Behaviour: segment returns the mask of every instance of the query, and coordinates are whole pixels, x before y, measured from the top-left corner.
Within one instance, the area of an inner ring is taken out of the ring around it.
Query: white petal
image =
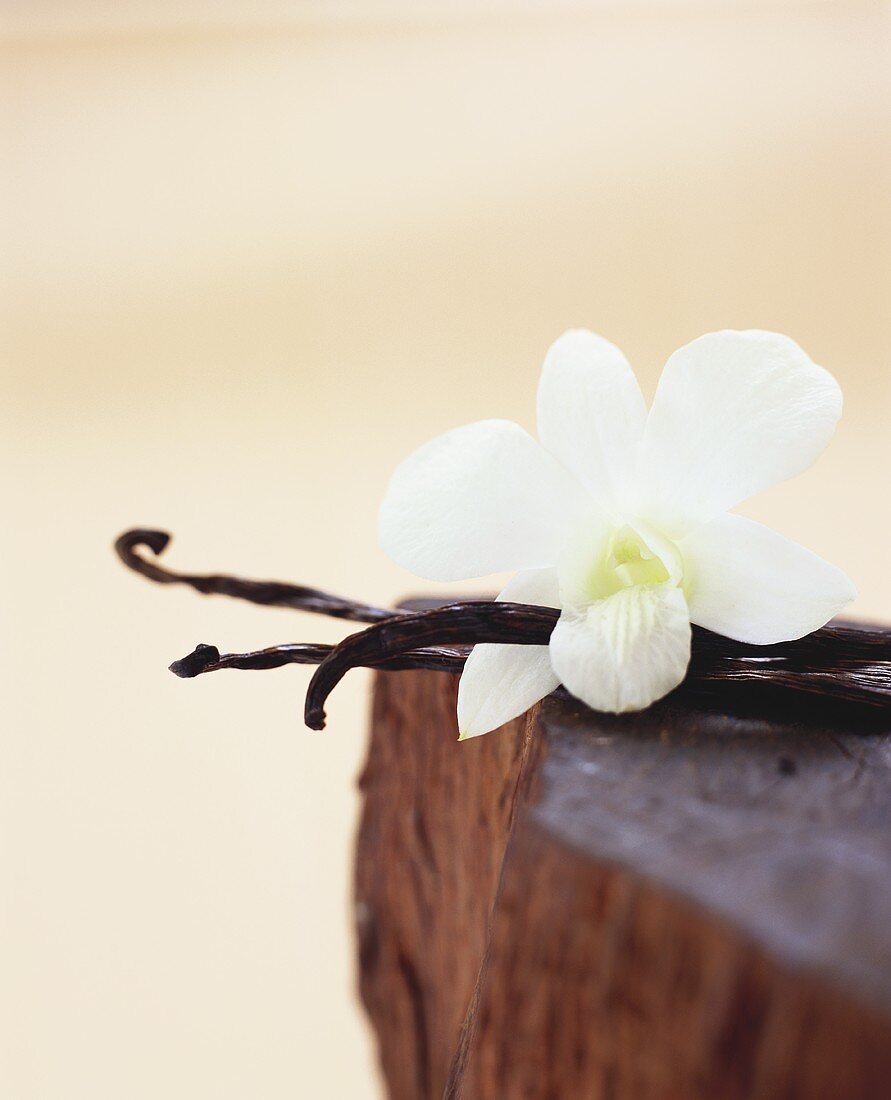
[[[459,683],[458,702],[458,723],[461,740],[481,735],[495,729],[523,713],[557,687],[559,682],[552,669],[548,646],[481,644],[474,647],[467,661]],[[559,607],[556,570],[551,569],[523,571],[512,579],[498,597],[498,600]]]
[[[586,330],[571,330],[559,338],[547,352],[538,389],[537,409],[538,433],[542,444],[571,470],[598,502],[609,508],[617,507],[622,501],[626,482],[634,470],[646,419],[646,406],[632,369],[622,352],[610,342]]]
[[[842,409],[842,394],[831,374],[813,363],[795,342],[781,334],[756,331],[726,331],[707,334],[679,349],[667,360],[645,430],[643,464],[648,517],[676,534],[693,522],[710,519],[764,488],[802,472],[813,463],[831,438]]]
[[[467,660],[459,685],[458,706],[458,723],[461,740],[475,737],[495,729],[523,713],[558,687],[559,681],[552,668],[547,646],[499,645],[486,644],[475,646]]]
[[[719,517],[690,534],[679,545],[685,564],[685,584],[692,622],[740,641],[764,644],[799,638],[824,625],[856,596],[856,590],[846,574],[817,555],[763,525],[733,514]]]
[[[559,587],[557,569],[545,568],[522,570],[509,580],[496,599],[502,602],[528,603],[537,606],[560,608]]]
[[[669,692],[683,680],[690,658],[691,629],[686,603],[681,589],[669,583],[662,585],[629,587],[584,609],[565,609],[551,637],[550,648],[552,665],[561,682],[571,693],[594,709],[615,713],[643,709]]]
[[[568,526],[586,503],[585,493],[571,475],[518,425],[504,420],[487,420],[456,429],[427,443],[401,463],[391,478],[379,515],[379,539],[385,553],[418,576],[440,581],[462,580],[501,571],[554,565]]]

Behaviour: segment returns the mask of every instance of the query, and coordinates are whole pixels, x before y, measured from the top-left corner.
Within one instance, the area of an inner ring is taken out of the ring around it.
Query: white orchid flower
[[[765,526],[726,511],[752,495],[809,467],[827,445],[842,411],[842,395],[836,380],[788,337],[764,331],[724,331],[703,335],[669,357],[649,413],[630,365],[616,346],[589,331],[572,330],[556,341],[546,356],[537,394],[538,443],[515,422],[485,420],[445,433],[414,452],[394,472],[380,510],[379,533],[382,547],[395,561],[424,579],[454,581],[519,569],[497,599],[557,608],[562,612],[547,646],[479,644],[472,650],[460,680],[457,721],[462,739],[483,734],[518,716],[560,684],[597,711],[617,712],[643,709],[681,684],[691,655],[691,622],[745,643],[764,644],[799,638],[823,625],[857,594],[844,572]]]

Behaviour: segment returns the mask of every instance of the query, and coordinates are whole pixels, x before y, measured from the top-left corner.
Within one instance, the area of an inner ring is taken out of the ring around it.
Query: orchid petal
[[[708,520],[765,488],[802,472],[812,464],[830,440],[842,410],[842,394],[833,376],[813,362],[795,342],[782,335],[754,330],[716,332],[700,337],[676,351],[665,366],[645,430],[643,460],[646,485],[647,517],[677,535],[695,523]]]
[[[857,595],[847,575],[812,552],[772,530],[747,518],[728,514],[707,523],[682,540],[680,547],[685,563],[685,583],[692,621],[715,632],[751,644],[767,644],[800,638],[825,624]]]
[[[569,468],[598,502],[613,509],[621,500],[629,475],[634,468],[646,420],[646,406],[634,373],[622,352],[612,343],[586,330],[571,330],[562,335],[551,347],[546,356],[538,388],[537,411],[538,435],[543,445]]]
[[[552,634],[550,642],[551,660],[555,673],[570,692],[594,709],[614,713],[643,709],[675,688],[684,679],[690,656],[691,630],[686,601],[681,588],[669,583],[660,585],[641,585],[629,587],[584,608],[565,608]]]
[[[404,460],[393,474],[379,513],[379,537],[382,548],[392,559],[420,577],[440,581],[462,580],[508,570],[554,565],[567,529],[586,502],[586,494],[566,469],[519,426],[506,420],[487,420],[467,425],[435,438]]]
[[[458,723],[461,741],[490,732],[523,713],[557,687],[559,682],[551,666],[548,646],[536,646],[493,644],[480,644],[475,646],[468,658],[459,684],[458,699]],[[559,608],[557,576],[554,568],[519,572],[498,596],[498,600]]]
[[[560,603],[558,578],[556,568],[547,568],[531,569],[520,571],[511,578],[496,598],[496,601],[522,603],[545,607],[560,608]]]

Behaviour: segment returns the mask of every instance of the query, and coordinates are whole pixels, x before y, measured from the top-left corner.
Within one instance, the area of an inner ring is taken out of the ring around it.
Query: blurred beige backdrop
[[[349,871],[367,707],[367,679],[354,674],[333,697],[326,733],[306,732],[300,718],[305,669],[176,681],[165,666],[203,640],[228,650],[340,636],[344,625],[152,587],[118,567],[109,545],[127,525],[159,525],[175,533],[171,565],[299,580],[383,603],[419,586],[384,558],[375,543],[375,511],[390,469],[411,448],[447,427],[493,415],[532,424],[538,367],[546,347],[566,326],[587,325],[621,345],[651,393],[663,360],[677,345],[715,327],[768,327],[789,333],[842,381],[847,412],[833,446],[812,471],[745,509],[840,564],[860,583],[859,614],[891,617],[887,559],[891,394],[891,93],[888,9],[879,5],[513,7],[402,10],[279,5],[97,4],[69,2],[5,6],[2,393],[2,761],[0,765],[0,1094],[12,1098],[363,1098],[379,1095],[372,1045],[354,996]]]

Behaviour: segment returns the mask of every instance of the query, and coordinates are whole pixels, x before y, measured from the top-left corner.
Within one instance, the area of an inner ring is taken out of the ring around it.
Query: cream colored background
[[[570,324],[591,326],[625,348],[651,393],[663,359],[680,343],[715,327],[768,326],[791,334],[840,378],[848,400],[841,430],[817,468],[745,509],[843,565],[860,584],[859,614],[891,617],[887,562],[891,392],[888,10],[874,5],[597,7],[385,8],[66,3],[7,4],[2,96],[4,107],[2,497],[2,667],[0,1094],[17,1098],[362,1098],[377,1095],[372,1046],[353,994],[350,865],[368,680],[354,674],[333,697],[326,734],[301,727],[305,670],[176,681],[164,667],[202,640],[230,649],[339,636],[340,624],[152,587],[117,566],[111,539],[130,524],[159,525],[176,533],[171,565],[297,579],[379,602],[420,587],[386,560],[375,544],[375,510],[390,469],[410,449],[441,429],[495,414],[531,424],[538,367],[548,343]]]

